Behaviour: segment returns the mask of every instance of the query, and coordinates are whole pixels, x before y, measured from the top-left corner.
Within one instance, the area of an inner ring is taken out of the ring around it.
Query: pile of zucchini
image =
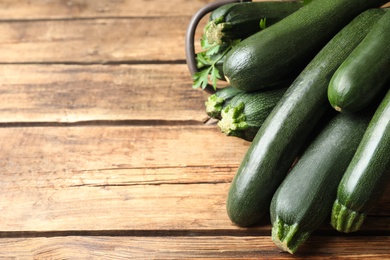
[[[205,28],[201,44],[203,50],[196,55],[197,72],[192,74],[195,88],[211,87],[215,90],[206,101],[206,112],[208,116],[217,120],[217,125],[224,134],[245,139],[251,144],[232,181],[227,198],[227,213],[231,221],[240,226],[256,225],[266,214],[270,214],[272,226],[272,239],[279,248],[293,254],[311,233],[327,222],[336,230],[347,233],[360,230],[366,216],[381,196],[390,180],[390,12],[384,6],[389,0],[312,0],[308,1],[274,2],[240,2],[224,4],[213,11]],[[217,84],[224,80],[228,85],[217,89]]]

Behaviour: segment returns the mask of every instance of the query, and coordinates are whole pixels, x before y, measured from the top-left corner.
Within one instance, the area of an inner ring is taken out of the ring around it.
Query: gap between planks
[[[239,227],[232,224],[230,229],[204,229],[173,229],[169,230],[147,229],[142,229],[138,230],[132,229],[117,229],[111,230],[107,229],[101,230],[64,230],[42,231],[0,231],[0,238],[20,238],[49,237],[67,237],[71,236],[80,237],[98,237],[102,236],[113,237],[222,237],[226,236],[233,237],[271,237],[271,228],[270,219],[267,217],[261,221],[261,223],[256,226],[250,227]],[[367,217],[365,224],[360,231],[347,234],[341,233],[333,229],[329,224],[325,223],[317,230],[312,233],[310,237],[342,237],[352,239],[362,237],[386,237],[390,239],[389,230],[380,230],[381,227],[372,227],[375,222],[385,223],[389,220],[390,216],[370,216]]]
[[[84,20],[69,20],[22,22],[0,22],[0,32],[3,36],[0,40],[1,57],[0,63],[7,64],[105,64],[115,64],[132,63],[136,64],[165,63],[170,62],[184,64],[185,56],[185,34],[190,17],[183,17],[173,16],[150,19],[108,19]],[[200,49],[200,40],[195,40],[196,49]],[[196,32],[196,39],[200,38],[200,32]]]
[[[122,60],[113,60],[91,61],[20,61],[22,62],[14,61],[0,61],[0,65],[56,65],[81,66],[100,65],[104,66],[121,65],[186,65],[186,59],[168,60],[128,60],[124,59]]]
[[[73,127],[104,126],[109,127],[122,126],[137,127],[148,126],[152,127],[159,126],[199,126],[207,124],[209,120],[210,121],[207,117],[204,121],[192,120],[163,120],[159,119],[141,120],[90,120],[86,121],[64,122],[57,122],[53,121],[41,122],[8,122],[0,123],[0,128],[7,128],[30,127]]]

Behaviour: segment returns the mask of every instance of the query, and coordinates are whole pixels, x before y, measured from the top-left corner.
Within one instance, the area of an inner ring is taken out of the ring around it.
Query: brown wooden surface
[[[214,124],[208,122],[204,110],[205,93],[191,88],[191,83],[184,56],[184,33],[190,17],[208,1],[193,0],[147,1],[124,0],[120,1],[68,0],[48,1],[44,0],[29,1],[0,0],[0,175],[1,194],[0,207],[0,259],[185,259],[193,258],[234,259],[390,259],[390,184],[381,199],[368,217],[361,231],[347,236],[336,232],[326,223],[302,246],[295,256],[280,252],[270,239],[270,225],[267,219],[257,227],[239,228],[230,222],[225,211],[225,201],[228,187],[249,144],[237,138],[229,138],[220,133]]]

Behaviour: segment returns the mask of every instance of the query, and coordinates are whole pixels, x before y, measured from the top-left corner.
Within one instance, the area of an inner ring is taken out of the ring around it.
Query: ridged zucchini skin
[[[338,231],[347,233],[358,231],[363,223],[367,214],[375,204],[383,193],[390,178],[390,90],[389,90],[377,109],[356,152],[338,187],[337,196],[333,208],[331,218],[331,225]]]
[[[241,138],[247,141],[252,141],[261,126],[272,110],[280,100],[284,93],[286,92],[287,88],[280,88],[272,90],[266,90],[250,93],[242,92],[233,97],[229,103],[221,112],[221,120],[217,123],[222,132],[229,136],[233,136]]]
[[[240,226],[247,226],[257,223],[269,209],[270,202],[275,191],[284,178],[315,126],[328,109],[332,110],[327,98],[327,89],[330,79],[334,72],[349,54],[359,43],[374,23],[380,18],[384,11],[377,9],[370,9],[361,14],[338,33],[316,56],[291,85],[262,125],[248,149],[230,185],[226,206],[228,215],[231,221]]]
[[[291,1],[284,2],[266,1],[258,2],[235,3],[222,6],[213,11],[210,15],[210,18],[208,24],[206,24],[204,32],[207,40],[211,44],[215,43],[219,44],[245,38],[261,30],[260,24],[260,20],[265,19],[266,23],[266,27],[268,27],[283,19],[303,6],[303,2]]]
[[[221,113],[222,109],[226,106],[233,97],[239,93],[243,92],[239,90],[230,86],[228,86],[218,90],[217,92],[209,96],[205,104],[206,113],[210,118],[221,119]]]
[[[272,231],[272,238],[276,245],[283,250],[293,254],[305,240],[309,237],[312,232],[320,227],[329,216],[337,191],[337,187],[355,152],[363,136],[369,122],[370,117],[357,116],[350,114],[338,114],[330,121],[308,147],[274,194],[270,208],[271,223],[273,224]]]
[[[297,75],[311,60],[322,47],[342,28],[349,23],[352,19],[365,10],[371,8],[378,7],[387,2],[387,0],[316,0],[308,3],[300,9],[274,25],[247,38],[236,45],[228,54],[223,65],[223,69],[225,77],[232,86],[245,91],[255,91],[265,87],[270,87],[280,80],[293,75]]]
[[[390,43],[390,12],[387,12],[376,24],[363,40],[336,71],[329,85],[328,92],[328,97],[331,105],[338,111],[343,111],[353,113],[363,109],[370,104],[386,86],[390,79],[390,53],[389,49]]]

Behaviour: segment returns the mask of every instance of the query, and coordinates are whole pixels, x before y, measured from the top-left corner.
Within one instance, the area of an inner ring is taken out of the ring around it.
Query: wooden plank
[[[156,0],[150,1],[134,1],[128,0],[129,3],[113,3],[107,0],[103,1],[81,1],[77,3],[72,1],[53,1],[49,4],[42,0],[31,5],[30,1],[14,1],[8,0],[0,2],[0,16],[4,19],[13,19],[4,17],[15,15],[20,16],[16,21],[6,20],[0,23],[0,63],[16,63],[57,62],[103,63],[108,62],[171,61],[184,60],[184,37],[190,18],[204,3],[200,1],[193,1],[189,2],[178,0],[162,4],[156,4]],[[62,16],[60,9],[71,6],[83,6],[83,8],[66,9],[66,16],[77,17],[77,9],[93,10],[100,9],[93,5],[112,6],[107,8],[114,11],[115,17],[110,16],[105,19],[98,18],[63,20],[27,20],[47,13]],[[166,16],[152,15],[146,19],[144,15],[136,16],[140,14],[151,13],[148,8],[166,12]],[[196,40],[196,46],[199,51],[199,39],[207,18],[206,16],[199,25]],[[134,11],[135,18],[127,16],[121,17],[119,9],[127,13],[125,6]],[[187,8],[191,10],[189,14],[182,15]],[[175,11],[180,12],[180,16],[175,16]],[[137,6],[145,12],[138,10],[133,6]]]
[[[142,18],[67,20],[47,20],[0,22],[0,63],[101,63],[114,62],[129,63],[165,62],[184,62],[185,57],[184,46],[184,36],[190,18],[186,16],[172,17],[151,17],[147,19]],[[196,40],[197,48],[199,48],[199,41]],[[199,31],[196,39],[201,36]],[[200,30],[204,23],[199,25]]]
[[[1,152],[2,166],[0,170],[5,178],[3,183],[26,173],[33,174],[24,185],[34,187],[40,178],[48,180],[52,178],[59,181],[65,170],[80,174],[86,173],[86,177],[101,179],[107,173],[98,173],[98,171],[111,170],[138,170],[147,169],[166,171],[173,168],[202,167],[220,167],[226,170],[237,167],[250,143],[237,138],[228,138],[211,126],[183,126],[173,127],[169,126],[121,127],[89,126],[91,127],[60,127],[0,128]],[[72,186],[89,182],[80,175],[75,177]],[[203,182],[205,177],[206,173],[192,176],[194,182]],[[134,178],[146,178],[145,174]],[[113,187],[121,183],[112,183]],[[126,175],[128,179],[133,175]],[[179,180],[185,176],[178,176]],[[25,156],[27,151],[30,156]],[[91,171],[91,176],[87,173]],[[102,180],[104,185],[106,180]]]
[[[180,0],[172,0],[162,3],[158,0],[140,0],[136,1],[132,0],[101,0],[97,1],[93,0],[64,0],[58,1],[36,0],[32,2],[28,0],[2,0],[0,3],[0,16],[2,20],[9,20],[14,19],[18,20],[29,19],[55,19],[78,18],[105,17],[139,17],[172,16],[191,16],[197,10],[213,0],[194,0],[190,1]]]
[[[2,0],[0,3],[0,18],[4,20],[18,19],[16,20],[27,19],[61,19],[80,18],[103,17],[143,17],[166,16],[192,16],[198,10],[206,4],[214,0],[194,0],[190,1],[180,0],[172,0],[162,3],[158,0],[140,0],[136,1],[132,0],[118,0],[114,1],[110,0],[64,0],[58,1],[36,0],[33,3],[29,0]],[[253,0],[258,2],[263,0]],[[275,0],[279,2],[284,0]]]
[[[199,228],[224,228],[231,225],[226,217],[220,218],[215,216],[225,216],[224,205],[229,176],[247,148],[248,143],[237,139],[224,143],[221,150],[221,142],[227,140],[213,127],[89,127],[53,128],[49,127],[23,128],[0,128],[0,137],[2,149],[0,163],[2,195],[0,207],[3,213],[0,217],[0,230],[5,231],[30,230],[47,231],[51,230],[138,229],[184,229],[192,225]],[[99,219],[99,223],[91,221],[91,217]]]
[[[299,250],[294,256],[281,252],[273,243],[270,237],[262,236],[243,236],[239,237],[225,236],[215,236],[151,237],[65,237],[0,239],[0,257],[5,258],[30,259],[72,259],[76,256],[80,259],[124,259],[336,259],[390,259],[390,251],[389,247],[390,237],[373,236],[369,237],[311,237]]]
[[[186,65],[162,64],[158,65],[9,65],[0,65],[0,123],[27,122],[60,122],[67,123],[71,122],[105,120],[110,121],[118,120],[139,121],[145,121],[176,122],[180,121],[189,123],[192,121],[201,125],[207,118],[204,103],[208,95],[200,90],[194,90],[191,86],[191,78],[187,69]]]
[[[234,138],[229,139],[221,134],[213,127],[202,126],[160,127],[97,127],[64,127],[0,128],[0,139],[2,150],[0,154],[1,195],[0,206],[0,231],[5,233],[29,231],[41,232],[93,230],[163,230],[167,231],[190,230],[208,230],[213,231],[240,230],[231,223],[226,215],[225,206],[226,197],[230,182],[248,146],[247,142]],[[390,230],[389,219],[390,213],[389,192],[379,203],[375,215],[384,216],[375,225],[376,229]],[[261,226],[251,232],[270,229]]]

